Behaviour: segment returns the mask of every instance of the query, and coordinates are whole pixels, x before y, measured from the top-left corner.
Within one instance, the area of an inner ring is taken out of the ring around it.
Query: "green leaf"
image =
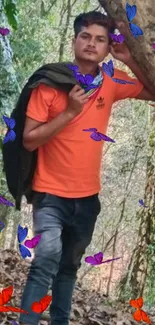
[[[13,29],[17,30],[17,26],[18,22],[17,19],[17,15],[16,0],[5,0],[4,3],[4,10],[6,15],[8,19],[8,21],[10,25]]]

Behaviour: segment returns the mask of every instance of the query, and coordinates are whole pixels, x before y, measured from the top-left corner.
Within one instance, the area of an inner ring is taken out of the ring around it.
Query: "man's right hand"
[[[69,97],[67,111],[70,114],[74,116],[75,116],[81,113],[83,109],[84,103],[85,105],[88,101],[88,95],[84,93],[86,92],[78,85],[75,85],[71,91],[70,90]]]

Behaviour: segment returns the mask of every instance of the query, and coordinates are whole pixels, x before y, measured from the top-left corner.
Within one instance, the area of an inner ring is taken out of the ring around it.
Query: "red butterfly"
[[[28,314],[28,312],[19,308],[11,306],[4,306],[4,304],[8,303],[11,298],[13,291],[13,286],[10,286],[2,290],[2,292],[0,294],[0,312],[7,312],[11,311],[19,313],[24,313]]]
[[[41,313],[45,311],[49,305],[52,300],[52,296],[46,295],[38,302],[36,302],[32,303],[31,307],[32,311],[34,311],[36,313]]]
[[[143,298],[141,297],[139,298],[134,300],[130,300],[129,302],[131,306],[137,309],[134,313],[133,316],[134,320],[141,322],[139,321],[141,321],[145,322],[149,324],[151,324],[151,321],[149,317],[146,312],[145,312],[141,309],[143,305]]]

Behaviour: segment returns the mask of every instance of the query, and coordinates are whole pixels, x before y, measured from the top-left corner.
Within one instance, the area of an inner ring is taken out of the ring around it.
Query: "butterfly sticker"
[[[6,199],[2,196],[0,196],[0,204],[3,204],[9,206],[16,206],[14,204]]]
[[[143,298],[141,297],[139,298],[134,300],[130,300],[129,302],[131,306],[137,309],[134,313],[133,316],[134,320],[138,321],[138,322],[142,321],[147,323],[150,324],[151,324],[150,318],[149,317],[146,312],[145,312],[141,309],[143,305]]]
[[[93,256],[88,256],[85,258],[85,262],[86,262],[92,265],[98,265],[114,261],[115,260],[117,260],[121,258],[122,257],[119,257],[103,261],[103,256],[104,256],[102,252],[100,252],[96,254]]]
[[[107,64],[105,63],[102,64],[102,67],[104,71],[108,76],[112,78],[113,81],[121,84],[135,84],[134,82],[126,81],[127,80],[122,80],[117,78],[113,78],[114,73],[114,69],[113,62],[111,59]]]
[[[88,74],[84,75],[79,72],[78,71],[79,67],[77,65],[73,65],[67,64],[68,68],[72,70],[74,72],[74,76],[76,79],[81,85],[81,86],[85,91],[86,92],[92,89],[97,88],[98,88],[98,85],[93,85],[92,82],[94,81],[94,77],[92,75]]]
[[[28,229],[27,227],[23,228],[22,226],[18,225],[18,230],[17,234],[19,246],[19,248],[21,255],[23,258],[24,260],[27,257],[31,257],[31,253],[25,246],[20,243],[23,242],[26,237],[28,233]]]
[[[155,49],[155,42],[153,45],[153,49]]]
[[[102,140],[115,143],[115,140],[114,140],[107,136],[99,132],[98,132],[96,128],[92,128],[88,129],[83,129],[83,131],[87,132],[91,132],[93,133],[89,136],[94,140],[96,141],[100,141]]]
[[[7,36],[10,32],[11,31],[7,28],[0,28],[0,34],[3,36]]]
[[[43,313],[47,308],[52,300],[52,296],[47,295],[45,296],[38,302],[36,302],[32,303],[31,308],[33,312],[38,313]]]
[[[40,234],[36,236],[30,240],[26,240],[24,243],[25,246],[31,249],[36,247],[39,242],[41,239],[41,234]]]
[[[79,67],[76,65],[67,64],[67,67],[73,71],[78,71]]]
[[[0,294],[0,312],[7,312],[11,311],[19,313],[23,313],[28,314],[28,312],[19,308],[11,306],[4,306],[5,304],[9,302],[13,293],[13,286],[10,286],[2,290],[2,292]]]
[[[126,5],[126,15],[129,23],[129,27],[132,34],[136,39],[139,36],[143,35],[143,32],[141,28],[136,25],[132,23],[131,22],[136,15],[137,11],[137,9],[136,5],[130,6],[127,2]]]
[[[144,207],[145,208],[147,208],[150,207],[145,205],[143,200],[141,198],[139,201],[140,205]]]
[[[33,238],[30,240],[26,240],[22,246],[21,242],[23,242],[27,236],[28,232],[28,228],[27,227],[23,228],[22,226],[18,225],[18,229],[17,236],[18,238],[19,248],[21,255],[24,259],[27,257],[31,257],[31,253],[28,248],[33,249],[31,248],[35,248],[39,242],[41,238],[41,234],[37,235]]]
[[[9,321],[14,325],[20,325],[15,321],[13,320]]]
[[[114,42],[119,43],[123,43],[125,39],[125,37],[121,34],[117,35],[115,34],[109,33],[110,37]]]
[[[1,221],[0,222],[0,234],[5,227],[5,224]]]
[[[3,119],[8,128],[8,130],[3,140],[3,144],[4,144],[10,141],[13,142],[15,140],[16,136],[15,132],[13,130],[14,126],[15,128],[16,123],[14,119],[8,117],[3,115]]]

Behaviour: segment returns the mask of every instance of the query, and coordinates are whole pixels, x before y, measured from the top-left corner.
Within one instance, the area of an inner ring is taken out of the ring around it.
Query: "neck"
[[[95,62],[94,64],[90,62],[81,62],[80,60],[74,59],[73,62],[73,64],[77,65],[79,67],[79,71],[80,73],[85,75],[86,74],[90,74],[94,77],[98,76],[97,75],[97,70],[98,66]]]

